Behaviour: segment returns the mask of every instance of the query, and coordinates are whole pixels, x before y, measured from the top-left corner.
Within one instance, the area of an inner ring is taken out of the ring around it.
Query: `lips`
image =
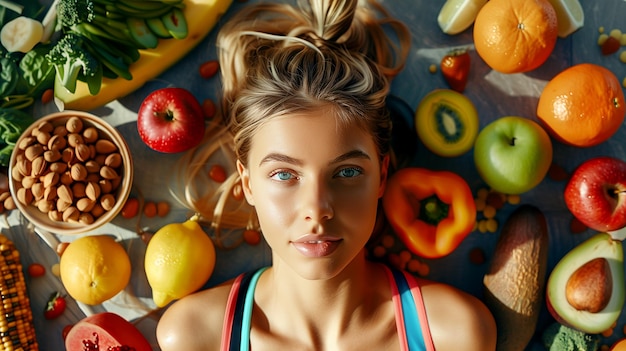
[[[329,255],[333,253],[338,247],[342,240],[339,238],[328,237],[310,236],[306,236],[292,242],[292,244],[296,250],[297,250],[303,255],[307,257],[324,257]]]

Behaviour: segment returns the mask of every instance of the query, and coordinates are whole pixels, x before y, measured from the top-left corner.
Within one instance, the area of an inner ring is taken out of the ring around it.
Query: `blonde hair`
[[[312,111],[322,106],[330,107],[335,113],[339,123],[354,124],[372,133],[381,157],[390,152],[391,121],[386,108],[385,99],[389,92],[391,79],[401,71],[407,56],[410,39],[408,30],[402,23],[392,18],[377,4],[369,1],[367,6],[355,0],[299,0],[298,5],[265,3],[249,5],[239,12],[220,29],[217,39],[223,91],[220,106],[222,121],[216,122],[226,126],[230,134],[213,125],[207,133],[208,142],[201,144],[205,152],[194,150],[186,161],[191,163],[191,169],[203,166],[211,155],[210,144],[229,145],[232,149],[223,151],[246,165],[252,138],[259,127],[272,118],[300,112]],[[224,209],[213,206],[219,202],[215,188],[211,197],[187,197],[185,203],[215,224],[216,218],[221,218],[221,224],[240,228],[257,226],[251,210],[244,205],[235,209],[244,213],[245,223],[225,223]],[[393,30],[398,41],[394,42],[385,31],[387,27]],[[239,181],[232,166],[231,185],[236,186]],[[188,182],[183,193],[189,195],[193,182]],[[229,196],[231,190],[221,189],[219,197]],[[188,181],[199,174],[187,172],[184,176]],[[212,200],[212,205],[198,202]],[[203,213],[212,207],[212,213]]]

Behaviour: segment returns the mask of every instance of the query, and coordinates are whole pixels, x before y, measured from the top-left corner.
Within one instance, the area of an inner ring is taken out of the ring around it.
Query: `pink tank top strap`
[[[233,283],[228,297],[227,304],[225,312],[224,320],[222,332],[221,349],[223,351],[228,351],[231,343],[231,337],[233,329],[233,325],[235,317],[235,311],[241,284],[244,274],[242,274],[237,277]]]

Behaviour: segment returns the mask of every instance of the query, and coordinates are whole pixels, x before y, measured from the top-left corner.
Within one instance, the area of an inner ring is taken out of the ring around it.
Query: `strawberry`
[[[470,64],[470,58],[469,53],[464,49],[459,50],[454,50],[445,55],[442,59],[440,64],[442,75],[450,87],[454,90],[461,93],[464,91],[469,76]]]
[[[51,295],[46,305],[44,312],[44,317],[47,319],[54,319],[58,317],[65,311],[67,304],[65,299],[59,292],[55,292],[51,294]]]

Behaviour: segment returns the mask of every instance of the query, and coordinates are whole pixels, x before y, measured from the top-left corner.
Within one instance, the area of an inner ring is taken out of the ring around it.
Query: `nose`
[[[328,186],[321,181],[314,181],[316,182],[311,182],[302,187],[302,208],[305,221],[318,222],[323,222],[333,218],[334,214],[332,203],[332,194]]]

